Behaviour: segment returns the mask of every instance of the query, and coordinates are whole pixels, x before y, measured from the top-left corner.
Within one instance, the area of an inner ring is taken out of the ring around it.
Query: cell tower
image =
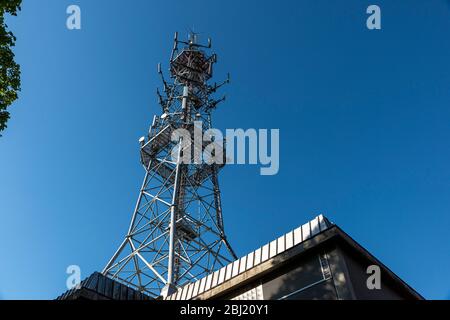
[[[193,143],[185,136],[181,135],[174,141],[175,132],[189,133],[192,138],[195,133],[208,136],[208,131],[211,127],[211,113],[224,98],[214,99],[213,94],[223,85],[229,82],[229,78],[220,84],[209,84],[217,58],[215,54],[208,55],[206,51],[211,48],[211,41],[205,46],[197,43],[197,35],[192,33],[186,42],[179,40],[176,32],[170,62],[170,81],[166,81],[158,64],[158,73],[162,76],[163,92],[156,90],[163,114],[154,117],[148,136],[140,139],[141,162],[145,169],[145,175],[128,231],[123,241],[102,272],[110,278],[126,284],[153,297],[169,295],[185,284],[194,281],[231,262],[236,256],[225,236],[222,214],[220,191],[218,181],[218,172],[224,165],[224,161],[210,161],[224,157],[223,143],[211,141],[207,143],[201,141]],[[210,153],[211,157],[199,161],[198,155],[203,153],[212,143],[214,151]]]

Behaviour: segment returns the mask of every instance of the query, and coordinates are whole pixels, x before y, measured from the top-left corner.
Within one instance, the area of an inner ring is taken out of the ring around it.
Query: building
[[[390,270],[336,225],[321,215],[312,220],[253,251],[203,278],[179,288],[177,292],[167,297],[166,300],[206,300],[210,299],[241,300],[336,300],[370,300],[375,299],[398,300],[419,300],[424,298]],[[102,288],[97,286],[99,298],[122,299],[122,296],[104,293],[119,291],[115,286],[124,286],[108,278],[111,288],[107,289],[106,281]],[[380,287],[371,289],[367,284],[373,272],[367,272],[370,265],[379,271]],[[126,295],[127,300],[134,297],[143,299],[136,290],[135,294]],[[63,299],[77,299],[76,295],[64,294]]]
[[[119,282],[112,280],[98,272],[95,272],[79,284],[79,285],[72,289],[67,291],[55,300],[150,300],[150,297]]]

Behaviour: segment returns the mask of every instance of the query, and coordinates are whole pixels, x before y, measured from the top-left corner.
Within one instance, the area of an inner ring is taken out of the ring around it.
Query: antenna
[[[171,53],[170,62],[172,62],[174,58],[174,56],[177,51],[178,41],[178,32],[175,32],[174,37],[174,43],[173,48]]]

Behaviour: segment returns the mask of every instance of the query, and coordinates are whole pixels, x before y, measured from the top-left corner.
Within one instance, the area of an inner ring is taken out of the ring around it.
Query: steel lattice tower
[[[212,77],[212,68],[217,59],[215,54],[207,54],[212,45],[208,38],[208,46],[198,44],[195,33],[190,35],[188,41],[180,41],[175,33],[174,45],[170,61],[170,81],[165,80],[159,64],[158,68],[164,88],[162,93],[158,90],[159,103],[162,108],[162,115],[154,117],[148,136],[140,139],[141,162],[145,169],[145,176],[126,237],[104,269],[103,274],[148,294],[154,297],[165,296],[174,292],[176,288],[206,275],[235,259],[235,255],[225,236],[223,223],[220,192],[218,182],[218,172],[224,164],[210,162],[207,158],[197,162],[193,155],[203,152],[207,146],[205,142],[192,143],[182,138],[173,142],[173,131],[183,129],[190,133],[208,134],[207,130],[211,128],[211,113],[224,98],[216,99],[212,96],[227,80],[219,84],[209,84],[208,80]],[[208,142],[217,144],[212,156],[224,158],[223,143]],[[183,161],[187,148],[190,148],[192,161]]]

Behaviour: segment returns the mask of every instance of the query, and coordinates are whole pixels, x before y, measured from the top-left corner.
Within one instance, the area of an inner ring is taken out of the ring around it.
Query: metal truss
[[[224,98],[214,99],[212,96],[227,80],[220,84],[207,84],[212,75],[212,68],[217,59],[215,54],[209,55],[205,53],[211,46],[210,39],[207,46],[197,44],[196,34],[191,34],[188,41],[179,41],[176,33],[170,63],[170,82],[165,80],[160,65],[158,69],[163,83],[163,93],[156,90],[163,113],[159,116],[155,116],[147,137],[141,138],[141,162],[145,169],[145,175],[129,228],[124,240],[103,270],[104,274],[154,297],[170,295],[179,287],[199,279],[234,260],[236,256],[226,238],[223,223],[218,174],[223,165],[219,163],[208,164],[205,158],[201,161],[194,160],[194,155],[203,152],[206,146],[204,142],[192,143],[182,138],[176,141],[172,141],[173,132],[179,128],[191,133],[198,129],[203,135],[211,126],[211,113]],[[215,142],[214,157],[223,157],[223,143]],[[191,156],[187,162],[184,156],[188,150]],[[196,127],[197,121],[201,121],[201,128]]]

